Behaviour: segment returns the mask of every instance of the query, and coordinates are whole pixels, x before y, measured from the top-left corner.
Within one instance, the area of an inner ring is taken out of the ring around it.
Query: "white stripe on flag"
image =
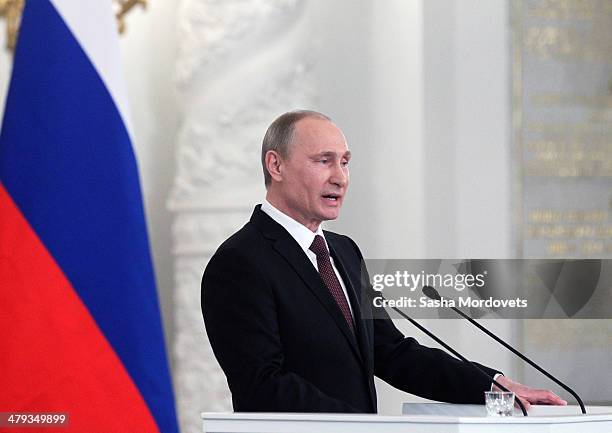
[[[112,8],[112,0],[50,0],[100,75],[115,103],[122,117],[132,143],[134,138],[123,72],[121,65],[119,39],[116,20]]]

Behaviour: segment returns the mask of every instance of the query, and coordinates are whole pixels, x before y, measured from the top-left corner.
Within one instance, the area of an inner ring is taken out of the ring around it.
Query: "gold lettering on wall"
[[[599,16],[612,14],[612,3],[608,0],[540,0],[528,4],[526,12],[527,16],[531,18],[540,18],[562,20],[576,20],[593,19]]]
[[[509,0],[512,8],[513,86],[513,134],[516,180],[515,189],[517,254],[522,257],[571,259],[612,258],[612,0]],[[557,346],[558,335],[594,335],[608,338],[611,334],[610,324],[584,320],[556,321],[524,321],[523,347],[544,356]],[[610,358],[612,346],[577,338],[563,343],[568,355],[559,361],[559,369],[567,375],[572,375],[578,358],[574,354],[593,353],[591,367],[600,359]],[[592,391],[601,388],[601,378],[585,377],[576,378],[583,389],[590,390],[589,400],[598,404],[609,404],[609,398]],[[612,304],[600,302],[598,308],[609,312]],[[528,369],[523,374],[524,381],[534,380]]]
[[[532,24],[526,28],[523,41],[525,52],[541,59],[546,59],[578,61],[606,61],[612,59],[612,40],[609,36],[612,12],[612,2],[608,0],[542,0],[529,3],[526,13],[527,18],[532,20]]]
[[[561,256],[574,255],[589,256],[607,254],[612,253],[612,213],[610,209],[564,210],[545,208],[536,208],[528,212],[524,236],[525,240],[538,241],[545,241],[546,251],[551,256]]]
[[[525,147],[524,176],[568,177],[612,177],[612,122],[585,121],[585,122],[546,123],[540,122],[533,122],[528,125],[527,132],[539,138],[526,140]]]

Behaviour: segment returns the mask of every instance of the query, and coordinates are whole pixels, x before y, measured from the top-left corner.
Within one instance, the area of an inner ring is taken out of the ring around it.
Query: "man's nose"
[[[340,187],[345,187],[348,182],[348,168],[342,166],[341,162],[340,164],[334,165],[334,170],[330,179],[331,183]]]

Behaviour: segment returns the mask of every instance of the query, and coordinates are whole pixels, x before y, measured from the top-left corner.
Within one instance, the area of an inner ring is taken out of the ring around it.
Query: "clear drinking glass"
[[[485,394],[485,403],[488,416],[495,416],[502,417],[513,416],[515,395],[513,392],[487,391]]]

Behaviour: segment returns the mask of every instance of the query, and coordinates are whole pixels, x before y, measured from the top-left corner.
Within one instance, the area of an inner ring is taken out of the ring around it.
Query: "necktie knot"
[[[321,235],[316,235],[309,249],[314,252],[318,259],[324,259],[329,257],[329,252],[326,246],[325,241]]]

